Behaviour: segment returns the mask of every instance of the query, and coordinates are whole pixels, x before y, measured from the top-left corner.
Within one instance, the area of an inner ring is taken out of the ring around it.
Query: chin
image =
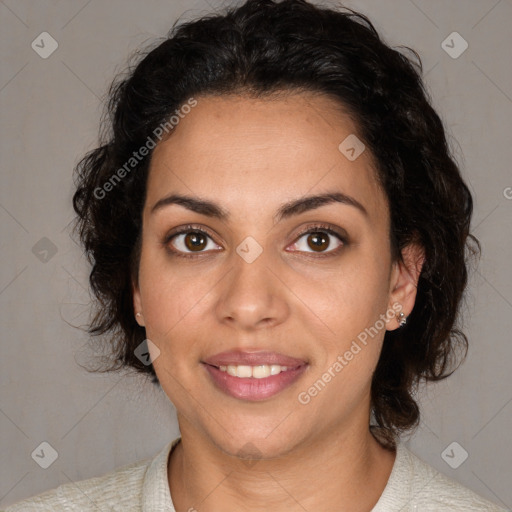
[[[282,457],[293,450],[304,441],[303,437],[305,433],[291,432],[290,430],[276,430],[272,431],[267,429],[259,431],[254,428],[230,430],[229,434],[224,431],[220,432],[211,433],[211,441],[222,451],[231,456],[246,459],[272,459]]]

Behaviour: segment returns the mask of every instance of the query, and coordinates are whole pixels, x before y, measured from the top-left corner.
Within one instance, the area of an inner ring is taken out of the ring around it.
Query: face
[[[157,145],[151,159],[143,217],[142,244],[138,281],[134,288],[134,307],[152,345],[153,364],[162,387],[177,409],[181,430],[199,435],[230,455],[250,449],[264,457],[275,457],[316,442],[334,431],[350,433],[368,430],[371,376],[377,364],[385,331],[399,327],[394,316],[401,306],[408,315],[414,302],[414,283],[402,266],[392,261],[389,237],[389,212],[386,197],[377,182],[368,149],[356,157],[340,143],[357,130],[333,99],[318,95],[299,93],[262,100],[233,96],[197,98],[197,105],[181,120],[170,137]]]

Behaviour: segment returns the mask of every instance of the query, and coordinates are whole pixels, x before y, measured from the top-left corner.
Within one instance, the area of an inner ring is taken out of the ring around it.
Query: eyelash
[[[344,247],[348,245],[348,241],[346,237],[337,231],[335,228],[328,224],[316,224],[307,227],[296,236],[294,243],[295,243],[305,235],[313,233],[326,233],[336,237],[342,242],[341,246],[333,250],[323,253],[319,253],[316,255],[312,255],[313,258],[322,258],[336,256]],[[203,252],[191,253],[185,253],[169,247],[171,240],[176,237],[182,234],[196,233],[200,233],[213,239],[213,235],[208,230],[192,225],[187,225],[182,228],[178,228],[178,231],[173,231],[167,235],[163,241],[163,244],[171,255],[181,257],[192,259],[199,257],[203,254]]]

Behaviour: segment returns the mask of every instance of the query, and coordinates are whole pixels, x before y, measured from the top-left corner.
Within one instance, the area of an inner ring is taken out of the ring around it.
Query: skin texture
[[[289,93],[260,100],[245,96],[197,97],[198,104],[155,149],[151,161],[143,220],[142,245],[138,282],[134,284],[134,309],[142,314],[136,317],[160,352],[153,364],[162,387],[177,409],[182,440],[169,459],[169,485],[177,511],[284,510],[369,511],[379,499],[391,471],[395,454],[382,448],[369,432],[371,378],[379,357],[385,330],[398,329],[398,321],[391,317],[375,337],[306,405],[298,402],[298,394],[305,391],[347,351],[360,332],[370,327],[398,302],[407,316],[413,308],[423,253],[414,245],[403,251],[404,263],[392,262],[389,238],[389,213],[386,196],[378,184],[368,149],[351,162],[337,148],[345,138],[357,130],[334,99],[311,93]],[[259,403],[236,399],[216,389],[201,362],[209,356],[231,349],[274,351],[306,361],[309,367],[296,383],[274,396]],[[326,192],[342,192],[363,204],[366,214],[350,204],[333,203],[275,222],[273,216],[285,202]],[[214,201],[230,213],[229,220],[218,220],[174,204],[151,211],[156,203],[173,192]],[[200,254],[186,247],[183,235],[165,242],[171,229],[191,224],[211,232]],[[298,236],[302,228],[326,223],[347,233],[348,244],[327,233],[329,244],[315,250],[310,234]],[[250,235],[264,251],[249,264],[235,250]],[[190,259],[174,255],[170,248],[197,255]]]

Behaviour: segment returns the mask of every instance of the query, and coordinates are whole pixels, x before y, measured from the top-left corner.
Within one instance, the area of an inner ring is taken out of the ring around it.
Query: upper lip
[[[291,367],[297,367],[306,364],[304,360],[284,355],[279,353],[266,351],[254,351],[252,352],[240,350],[233,350],[220,353],[207,358],[203,362],[216,367],[234,365],[234,366],[243,365],[253,366],[264,365],[277,365]]]

